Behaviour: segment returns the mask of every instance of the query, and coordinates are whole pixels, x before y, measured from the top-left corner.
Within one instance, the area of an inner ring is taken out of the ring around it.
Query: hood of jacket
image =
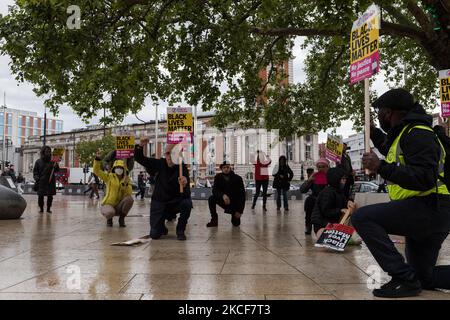
[[[122,160],[115,160],[114,164],[113,165],[112,170],[117,167],[120,167],[124,169],[125,170],[126,170],[126,166],[124,161]]]
[[[340,182],[341,178],[345,176],[345,172],[343,169],[336,167],[334,168],[330,168],[327,173],[327,181],[330,186],[338,190],[340,189]]]

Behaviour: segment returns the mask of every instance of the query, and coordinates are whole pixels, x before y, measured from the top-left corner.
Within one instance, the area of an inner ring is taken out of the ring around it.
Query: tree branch
[[[405,15],[401,13],[398,9],[391,5],[386,5],[386,4],[382,6],[382,9],[385,9],[389,14],[390,15],[397,20],[397,23],[411,27],[416,27]]]
[[[335,29],[328,29],[310,28],[308,29],[291,27],[281,28],[265,29],[258,27],[253,27],[249,29],[251,33],[260,35],[269,36],[289,36],[293,35],[300,36],[344,36],[348,33],[341,30]]]
[[[308,29],[291,27],[283,28],[265,29],[257,27],[253,27],[249,29],[251,33],[266,36],[279,36],[283,37],[296,35],[297,36],[349,36],[350,32],[350,27],[346,30],[310,28]],[[387,22],[382,21],[380,33],[393,36],[402,36],[414,39],[418,41],[423,41],[426,37],[424,32],[418,28],[404,25]]]
[[[425,33],[427,37],[432,38],[435,34],[433,30],[433,28],[427,16],[423,11],[417,4],[416,1],[410,0],[405,0],[406,6],[408,10],[415,18]]]
[[[321,80],[322,86],[323,89],[328,81],[329,80],[327,80],[332,67],[338,62],[346,50],[348,48],[345,46],[341,46],[341,50],[340,51],[333,61],[329,64],[322,81]]]
[[[403,25],[388,22],[382,21],[381,23],[381,27],[380,34],[382,34],[394,36],[402,36],[410,38],[418,41],[422,41],[426,39],[426,35],[425,32],[420,29],[415,27],[411,27]]]

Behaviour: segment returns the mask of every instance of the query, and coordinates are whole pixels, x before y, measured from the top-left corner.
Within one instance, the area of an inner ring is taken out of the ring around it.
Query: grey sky
[[[19,83],[11,73],[9,66],[10,58],[7,56],[0,56],[0,90],[2,100],[3,98],[3,92],[6,92],[6,102],[8,107],[18,109],[34,111],[40,114],[44,114],[43,98],[38,98],[32,90],[33,86],[27,83]],[[64,130],[67,131],[86,126],[73,112],[68,106],[61,106],[58,118],[64,121]],[[299,82],[304,81],[305,75],[303,68],[303,61],[306,55],[305,51],[300,49],[300,39],[298,39],[294,48],[294,82]],[[138,117],[143,120],[147,121],[155,118],[155,112],[150,103],[146,103],[146,106],[138,113]],[[355,133],[352,129],[352,122],[346,120],[339,129],[337,127],[337,134],[347,137],[349,135]],[[14,4],[14,0],[0,0],[0,14],[7,14],[8,6]],[[380,76],[378,77],[374,87],[379,93],[383,92],[387,89]],[[128,115],[124,122],[127,123],[135,123],[139,122],[134,115]],[[326,138],[326,133],[320,132],[319,139],[322,143]],[[97,124],[101,113],[99,116],[92,119],[90,124]],[[165,112],[165,107],[162,102],[159,113]]]

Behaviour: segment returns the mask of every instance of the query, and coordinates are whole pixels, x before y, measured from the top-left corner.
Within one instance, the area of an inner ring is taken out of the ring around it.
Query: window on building
[[[23,124],[22,123],[22,118],[20,115],[18,118],[18,125],[20,128]]]
[[[34,128],[38,128],[38,118],[35,117],[34,120]]]
[[[215,164],[214,162],[210,162],[207,167],[207,175],[210,176],[215,176]]]
[[[18,136],[20,137],[24,136],[23,135],[22,129],[23,130],[20,126],[18,129]]]
[[[310,145],[306,144],[305,147],[305,159],[308,160],[312,160],[312,149]]]
[[[30,127],[31,126],[30,123],[30,117],[27,116],[26,119],[26,127]]]
[[[287,160],[289,161],[293,161],[294,159],[294,142],[292,138],[293,137],[289,137],[286,141],[286,148]]]
[[[33,135],[37,136],[38,134],[38,129],[34,129],[33,131]]]
[[[6,133],[10,136],[12,136],[12,126],[8,126],[7,129],[8,132]]]
[[[11,126],[12,122],[12,114],[10,113],[7,114],[8,124],[10,124]]]

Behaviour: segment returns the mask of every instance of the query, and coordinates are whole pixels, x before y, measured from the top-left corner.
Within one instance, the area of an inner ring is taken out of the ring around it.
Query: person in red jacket
[[[271,159],[263,153],[264,157],[261,162],[260,156],[260,152],[258,149],[256,159],[253,163],[255,167],[255,182],[256,192],[254,196],[252,207],[253,210],[256,206],[256,202],[260,194],[262,185],[263,207],[263,211],[267,211],[266,207],[267,197],[267,192],[269,180],[269,173],[268,168],[271,163]]]

